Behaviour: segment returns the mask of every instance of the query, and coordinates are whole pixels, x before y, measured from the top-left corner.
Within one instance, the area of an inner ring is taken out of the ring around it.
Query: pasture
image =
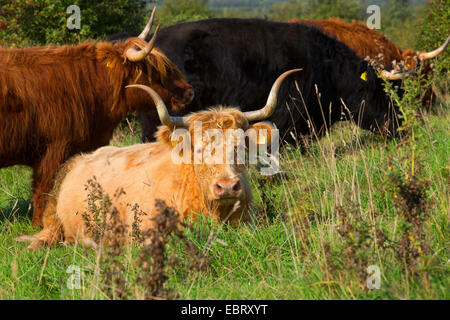
[[[156,267],[141,262],[153,254],[135,243],[120,250],[120,254],[107,258],[99,256],[94,250],[72,245],[28,251],[25,244],[13,241],[14,237],[39,231],[31,223],[30,184],[31,170],[21,167],[0,169],[0,299],[147,299],[150,291],[155,289],[160,297],[187,299],[449,299],[450,276],[449,217],[449,204],[450,115],[447,101],[439,101],[433,110],[422,114],[414,124],[409,135],[403,139],[387,140],[347,123],[338,123],[321,140],[311,139],[302,149],[284,148],[281,152],[281,174],[271,178],[263,178],[255,168],[250,168],[249,174],[255,199],[255,211],[259,218],[254,227],[231,229],[221,226],[213,226],[206,220],[196,223],[184,233],[196,250],[204,253],[205,267],[197,268],[200,258],[191,255],[177,238],[169,239],[164,256]],[[111,145],[128,145],[139,142],[139,128],[132,123],[116,129]],[[367,272],[368,266],[375,266],[380,270],[379,289],[369,290],[367,280],[377,287],[373,271]],[[80,270],[80,285],[69,287],[67,281],[73,279],[74,266]],[[159,277],[141,278],[143,273],[149,274],[160,270]]]
[[[34,234],[41,230],[32,224],[31,169],[21,166],[0,168],[0,299],[50,300],[87,299],[113,300],[126,299],[397,299],[450,299],[450,161],[449,48],[432,62],[436,70],[431,78],[423,78],[423,73],[403,80],[404,96],[400,99],[392,85],[384,84],[399,108],[404,124],[401,137],[390,139],[364,130],[349,122],[338,122],[320,138],[312,136],[304,140],[301,146],[288,145],[281,149],[279,174],[268,177],[261,176],[258,166],[247,167],[254,198],[252,225],[234,228],[199,217],[198,221],[187,221],[177,230],[175,211],[160,203],[159,228],[146,235],[133,231],[133,243],[112,242],[111,246],[95,250],[78,244],[61,243],[32,251],[23,243],[14,240],[17,236]],[[105,40],[117,32],[141,30],[150,11],[140,0],[89,2],[90,9],[83,12],[82,29],[76,32],[67,29],[66,0],[55,1],[51,9],[46,1],[35,1],[33,5],[24,0],[4,3],[0,11],[0,46],[7,48],[81,43],[86,40]],[[263,17],[273,21],[287,21],[291,19],[326,19],[337,15],[347,21],[367,19],[366,2],[339,0],[335,5],[325,1],[253,1],[236,1],[249,6],[225,6],[230,0],[161,0],[157,23],[165,27],[175,24],[211,18],[235,17]],[[382,9],[382,32],[402,49],[434,50],[449,34],[448,0],[416,1],[375,1]],[[133,115],[121,122],[114,132],[110,145],[127,146],[140,143],[141,127]],[[114,212],[114,202],[86,181],[86,187],[99,201],[99,206],[89,206],[90,213]],[[436,89],[437,101],[429,108],[422,107],[420,96],[428,83]],[[120,236],[123,230],[107,224],[99,224],[100,233],[108,230]],[[18,147],[7,133],[4,140],[11,151]],[[136,219],[146,219],[137,208],[132,208]],[[354,87],[354,82],[345,77],[341,82]],[[143,237],[156,240],[149,244],[142,242]],[[365,82],[365,72],[355,74]],[[322,60],[307,65],[322,66]],[[220,80],[228,93],[228,82]],[[23,126],[21,117],[15,128]],[[95,121],[104,122],[103,117],[96,117]],[[107,27],[105,21],[115,21]]]

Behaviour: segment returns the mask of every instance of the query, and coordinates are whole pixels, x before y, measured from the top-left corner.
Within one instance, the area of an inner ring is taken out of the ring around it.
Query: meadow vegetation
[[[255,220],[252,226],[229,228],[225,225],[213,225],[209,220],[185,221],[180,230],[175,223],[178,213],[164,203],[159,203],[158,224],[163,227],[142,234],[135,225],[130,231],[104,217],[105,212],[114,215],[114,201],[121,194],[106,195],[95,181],[85,182],[93,201],[89,207],[95,218],[85,223],[101,226],[96,236],[100,243],[109,237],[112,246],[91,249],[71,244],[31,251],[26,249],[26,245],[12,240],[17,236],[35,233],[39,230],[31,225],[30,169],[18,166],[0,169],[0,299],[155,299],[168,298],[191,299],[450,299],[450,255],[449,192],[450,170],[450,123],[448,79],[448,52],[437,59],[438,71],[430,82],[437,90],[439,98],[431,109],[423,110],[420,106],[420,96],[425,90],[419,87],[420,79],[410,79],[404,82],[404,97],[391,96],[400,104],[404,121],[401,138],[387,139],[360,129],[350,122],[337,123],[322,137],[305,137],[301,146],[286,146],[281,150],[280,173],[269,177],[261,176],[257,167],[249,167],[249,175],[255,199],[253,211]],[[433,47],[439,41],[432,31],[449,23],[448,14],[442,22],[440,6],[449,0],[435,1],[425,10],[417,42],[427,48]],[[131,118],[117,129],[110,144],[121,146],[139,143],[140,130],[138,124]],[[137,207],[132,207],[137,222],[147,216]],[[131,244],[120,241],[126,232],[132,232],[134,240]],[[79,287],[73,286],[77,268],[81,270]],[[369,289],[378,285],[374,279],[376,269],[380,272],[379,288]]]
[[[93,250],[70,244],[29,252],[24,244],[15,242],[14,237],[39,231],[30,224],[30,169],[15,167],[1,170],[0,253],[2,257],[0,276],[0,299],[35,299],[183,298],[196,299],[336,299],[449,299],[449,269],[449,140],[450,119],[447,105],[441,102],[433,111],[421,115],[409,129],[410,133],[402,139],[386,140],[347,123],[336,125],[321,140],[309,139],[302,148],[287,147],[281,151],[281,173],[273,177],[262,177],[256,168],[250,168],[250,179],[254,191],[256,223],[253,227],[230,229],[225,226],[214,226],[206,219],[187,224],[176,236],[167,236],[158,244],[145,245],[138,241],[111,249]],[[116,131],[113,144],[124,145],[139,141],[123,126]],[[380,289],[368,290],[368,266],[377,266],[381,273]],[[66,283],[72,277],[72,265],[79,266],[82,272],[80,289],[69,290]],[[162,204],[161,209],[169,218],[176,214]],[[177,230],[171,224],[161,223],[172,231]]]

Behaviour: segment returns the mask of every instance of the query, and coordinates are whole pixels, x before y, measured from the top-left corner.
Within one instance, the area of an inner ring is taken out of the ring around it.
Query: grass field
[[[254,167],[249,170],[255,198],[255,211],[259,220],[254,227],[231,229],[211,226],[208,220],[198,223],[184,233],[207,258],[207,267],[200,271],[191,265],[199,264],[184,249],[179,239],[170,240],[166,257],[177,257],[177,264],[169,258],[163,271],[169,277],[161,291],[169,298],[198,299],[450,299],[449,175],[450,117],[448,105],[442,105],[433,112],[422,116],[407,139],[386,140],[347,123],[338,124],[321,140],[308,143],[301,149],[283,149],[281,164],[283,173],[271,178],[262,178]],[[30,222],[30,170],[22,167],[0,169],[0,299],[142,299],[154,285],[152,280],[137,278],[148,270],[137,257],[143,252],[136,244],[125,248],[116,257],[103,259],[94,250],[71,245],[65,245],[33,251],[26,250],[26,244],[14,242],[13,237],[38,231]],[[117,131],[112,143],[116,145],[127,145],[138,142],[138,133],[124,128]],[[73,265],[80,268],[80,287],[71,289],[66,282],[74,277]],[[114,290],[107,286],[110,274],[115,274]],[[380,287],[370,291],[368,282]],[[378,283],[373,271],[380,270]]]

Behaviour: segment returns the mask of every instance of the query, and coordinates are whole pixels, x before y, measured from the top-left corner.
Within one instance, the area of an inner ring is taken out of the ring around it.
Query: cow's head
[[[428,52],[419,52],[412,49],[408,49],[402,52],[402,61],[404,61],[406,69],[412,70],[417,69],[420,65],[424,66],[425,71],[431,71],[429,60],[436,57],[444,51],[448,45],[450,40],[450,35],[443,45],[436,49],[432,51]]]
[[[153,23],[155,8],[147,25],[141,34],[137,37],[128,39],[122,42],[117,42],[113,44],[107,43],[100,43],[98,46],[98,58],[102,62],[109,73],[112,84],[114,88],[114,105],[119,104],[124,104],[129,110],[148,111],[152,109],[153,102],[149,103],[148,96],[144,93],[135,90],[123,92],[124,85],[135,84],[140,84],[152,87],[169,106],[173,110],[179,110],[192,101],[194,97],[194,90],[174,63],[169,60],[165,55],[154,46],[159,28],[158,25],[151,40],[147,43],[145,39],[150,31]]]
[[[370,68],[361,75],[361,79],[365,82],[370,89],[366,91],[366,98],[355,116],[362,128],[378,132],[384,132],[391,136],[394,136],[398,133],[397,129],[402,121],[398,118],[399,111],[397,106],[393,103],[388,95],[382,93],[382,83],[377,78],[374,71]],[[413,55],[413,54],[408,55],[408,51],[403,52],[406,71],[401,72],[382,70],[380,76],[388,81],[398,81],[395,85],[400,86],[400,81],[406,77],[416,73],[420,62],[427,62],[423,64],[425,73],[432,71],[427,60],[437,56],[445,50],[449,42],[450,38],[448,37],[445,43],[439,48],[431,52],[424,52]],[[400,87],[399,91],[400,95],[402,90]]]
[[[375,132],[387,134],[389,136],[394,136],[398,133],[398,129],[401,124],[401,119],[399,119],[399,108],[384,90],[383,82],[379,79],[376,71],[364,62],[360,65],[360,69],[357,73],[358,79],[353,79],[351,89],[355,94],[356,100],[351,103],[353,109],[350,112],[355,121],[363,128]],[[418,58],[412,60],[406,60],[411,64],[406,66],[406,71],[402,72],[382,70],[380,76],[386,80],[391,81],[397,81],[394,85],[399,87],[398,91],[401,96],[403,90],[400,88],[401,80],[408,76],[413,75],[417,70],[417,64]],[[448,44],[450,36],[443,46],[429,53],[421,53],[420,60],[425,61],[425,60],[436,56],[444,50]],[[359,92],[363,95],[362,100]]]
[[[282,82],[289,74],[300,70],[296,69],[284,73],[276,80],[271,90],[266,106],[256,111],[242,112],[235,108],[228,108],[220,107],[196,113],[183,117],[174,117],[170,116],[163,101],[154,90],[149,87],[140,85],[132,85],[127,87],[135,87],[145,90],[155,101],[162,125],[157,132],[157,138],[159,142],[169,147],[177,158],[172,160],[178,163],[183,159],[183,164],[191,167],[196,182],[200,188],[206,201],[223,220],[237,221],[241,218],[243,210],[251,200],[251,193],[249,183],[245,171],[245,161],[242,157],[243,153],[259,143],[269,145],[272,139],[271,133],[274,128],[272,124],[265,122],[250,123],[270,117],[275,110],[277,95]]]

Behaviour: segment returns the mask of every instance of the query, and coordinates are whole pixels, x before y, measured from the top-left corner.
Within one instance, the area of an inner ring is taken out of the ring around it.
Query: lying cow
[[[0,129],[0,168],[16,165],[25,165],[33,168],[32,192],[33,196],[33,223],[41,226],[41,214],[44,208],[46,195],[51,189],[54,177],[61,164],[76,153],[89,152],[108,144],[115,128],[128,112],[137,111],[151,111],[155,106],[144,93],[125,91],[125,84],[142,84],[151,86],[173,110],[180,110],[193,99],[193,90],[177,67],[160,51],[153,47],[156,40],[156,32],[148,43],[144,40],[150,32],[154,11],[144,31],[137,37],[113,44],[106,42],[87,42],[74,46],[64,46],[36,47],[20,49],[8,49],[0,48],[0,117],[2,123]]]
[[[195,127],[201,122],[201,136],[214,132],[224,132],[230,129],[244,130],[253,129],[257,134],[252,137],[259,140],[262,136],[261,129],[269,133],[264,142],[270,144],[272,127],[269,123],[259,122],[252,125],[248,122],[265,119],[275,111],[278,91],[283,80],[289,75],[299,70],[291,70],[281,75],[274,83],[265,107],[256,111],[242,112],[237,109],[221,107],[188,115],[184,117],[170,117],[162,100],[155,91],[148,87],[140,85],[128,86],[143,89],[149,93],[155,102],[162,124],[156,134],[157,142],[120,148],[110,146],[101,148],[90,154],[76,156],[66,164],[59,175],[44,214],[44,230],[33,237],[25,236],[17,239],[23,241],[31,241],[30,249],[46,244],[53,244],[64,236],[65,240],[70,242],[79,241],[90,246],[95,246],[83,219],[83,213],[92,214],[86,212],[88,191],[84,187],[89,179],[95,176],[97,181],[110,196],[122,187],[125,192],[118,200],[116,204],[121,220],[130,226],[133,222],[133,215],[128,204],[138,204],[139,208],[150,215],[156,213],[155,200],[160,199],[178,210],[182,218],[193,217],[197,214],[208,216],[217,221],[228,221],[235,226],[239,221],[246,222],[250,219],[248,208],[252,200],[251,190],[243,164],[234,158],[237,145],[235,139],[229,144],[223,141],[215,150],[223,150],[223,156],[218,163],[196,163],[194,157],[199,154],[204,155],[208,145],[204,143],[199,144],[187,142],[190,155],[186,161],[180,162],[174,161],[174,151],[173,135],[177,129],[186,128],[189,137],[195,137]],[[151,226],[150,217],[144,219],[139,229],[146,230]],[[224,160],[230,155],[233,156],[231,163]]]

